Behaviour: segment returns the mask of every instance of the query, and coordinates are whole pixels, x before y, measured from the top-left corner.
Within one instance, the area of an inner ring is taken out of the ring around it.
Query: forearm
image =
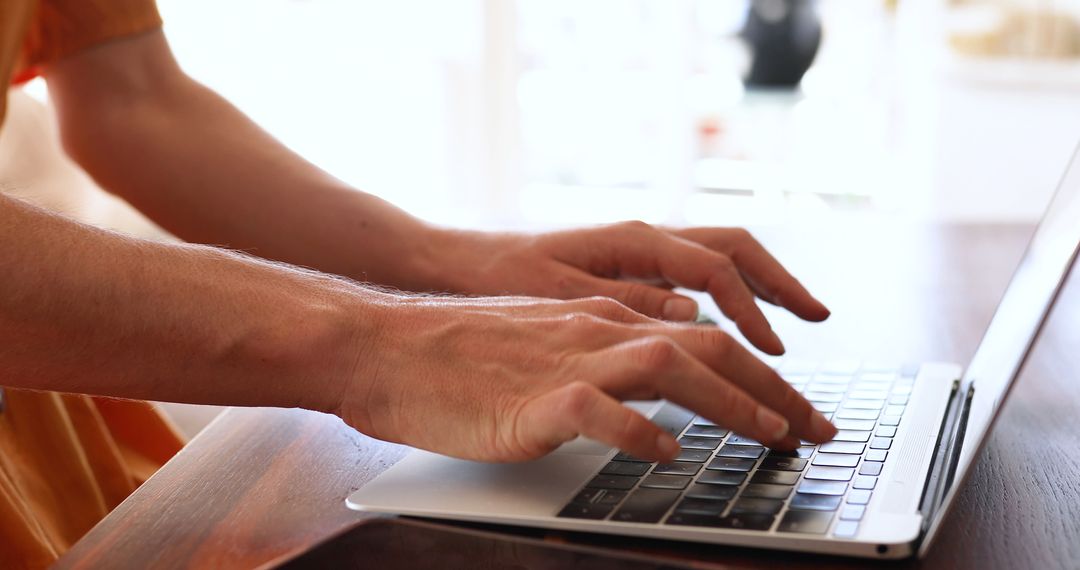
[[[176,65],[161,34],[151,34],[95,48],[52,66],[46,74],[58,108],[63,140],[70,155],[106,189],[121,196],[173,234],[190,242],[223,245],[263,257],[411,290],[438,288],[430,280],[430,227],[377,197],[361,193],[323,172],[281,145],[224,99],[187,77]]]
[[[261,405],[329,409],[335,407],[333,380],[344,378],[376,328],[379,294],[340,280],[283,267],[210,247],[146,242],[83,226],[0,195],[0,376],[0,384],[15,387],[168,401],[238,405]]]

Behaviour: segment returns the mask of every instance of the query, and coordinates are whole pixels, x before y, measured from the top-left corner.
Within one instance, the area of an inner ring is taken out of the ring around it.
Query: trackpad
[[[586,455],[587,456],[604,456],[611,452],[613,448],[606,444],[597,441],[582,437],[577,438],[564,444],[552,453],[559,454]],[[646,401],[644,402],[628,402],[625,405],[649,418],[662,406],[663,402],[657,401]]]

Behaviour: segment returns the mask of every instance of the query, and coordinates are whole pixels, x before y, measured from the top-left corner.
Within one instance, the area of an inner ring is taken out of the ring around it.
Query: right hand
[[[500,462],[536,459],[580,435],[608,444],[646,460],[671,461],[680,448],[670,435],[619,400],[667,399],[741,434],[780,450],[798,447],[800,438],[818,443],[830,440],[837,430],[777,374],[726,333],[712,326],[665,323],[639,314],[607,297],[562,301],[518,297],[468,298],[396,297],[382,308],[379,336],[360,353],[334,410],[346,423],[371,436],[465,459]]]

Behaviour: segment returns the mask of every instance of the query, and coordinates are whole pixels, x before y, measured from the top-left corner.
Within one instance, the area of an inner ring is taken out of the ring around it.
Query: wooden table
[[[403,457],[405,448],[370,439],[348,428],[336,418],[300,410],[233,409],[224,414],[63,557],[58,567],[183,567],[250,568],[304,549],[364,517],[343,507],[344,497]],[[867,222],[822,228],[797,228],[760,232],[764,242],[834,310],[828,324],[808,325],[777,313],[776,324],[793,355],[968,361],[1030,233],[1030,226],[896,227]],[[897,564],[933,568],[1075,568],[1080,562],[1080,413],[1080,284],[1075,277],[1069,284],[973,476],[928,559]],[[697,567],[752,568],[777,567],[868,567],[880,562],[722,547],[632,541],[622,538],[574,536],[573,540],[624,549],[631,545],[653,552],[695,558]]]

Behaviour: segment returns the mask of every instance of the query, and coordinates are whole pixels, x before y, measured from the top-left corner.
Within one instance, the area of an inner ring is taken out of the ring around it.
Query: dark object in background
[[[690,566],[634,554],[625,554],[603,549],[547,542],[542,540],[454,527],[429,522],[398,518],[380,518],[363,522],[294,558],[265,565],[260,570],[273,567],[282,570],[320,570],[328,568],[378,568],[382,570],[413,570],[417,568],[435,568],[449,570],[691,570]]]
[[[792,88],[797,87],[803,76],[812,63],[820,45],[822,28],[813,0],[752,0],[745,26],[740,35],[746,41],[751,52],[751,65],[744,83],[749,87]]]

